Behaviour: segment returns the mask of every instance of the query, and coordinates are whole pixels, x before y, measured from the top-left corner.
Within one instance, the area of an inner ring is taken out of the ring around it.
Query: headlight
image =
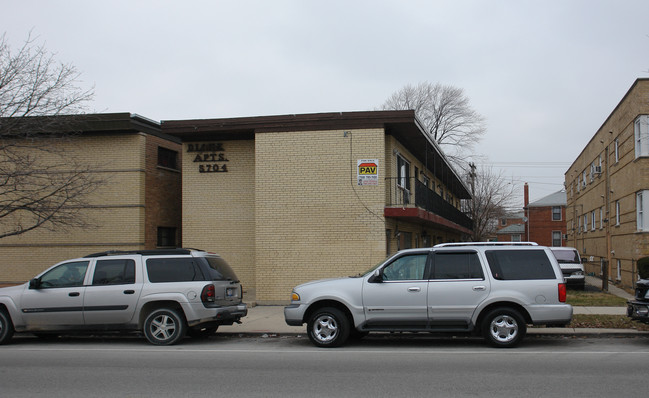
[[[292,292],[291,301],[300,301],[300,296],[296,292]]]

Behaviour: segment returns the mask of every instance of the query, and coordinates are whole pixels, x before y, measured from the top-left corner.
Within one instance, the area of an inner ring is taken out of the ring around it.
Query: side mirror
[[[41,285],[40,279],[38,278],[33,278],[35,279],[31,279],[29,283],[29,288],[32,289],[39,289]]]
[[[381,283],[383,282],[383,278],[382,273],[380,269],[376,269],[373,274],[368,280],[371,283]]]

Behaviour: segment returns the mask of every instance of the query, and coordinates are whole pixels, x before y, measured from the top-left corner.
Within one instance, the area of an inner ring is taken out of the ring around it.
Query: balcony
[[[466,233],[471,233],[473,226],[472,219],[449,203],[433,190],[414,178],[410,178],[409,182],[399,178],[386,178],[386,186],[389,191],[389,199],[386,204],[385,217],[406,218],[413,222],[434,224],[438,227],[460,231]]]

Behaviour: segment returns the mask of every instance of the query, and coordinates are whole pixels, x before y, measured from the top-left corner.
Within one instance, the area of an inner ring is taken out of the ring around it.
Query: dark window
[[[196,260],[203,260],[207,263],[208,267],[207,268],[210,275],[210,280],[220,281],[224,280],[235,281],[239,281],[235,273],[229,265],[223,258],[219,257],[203,257]]]
[[[524,280],[555,279],[556,277],[553,268],[544,250],[487,250],[486,255],[491,271],[495,279],[502,280]]]
[[[397,169],[398,185],[406,190],[410,190],[410,164],[403,158],[401,156],[397,156]]]
[[[157,247],[164,247],[173,248],[177,247],[176,234],[176,227],[158,227],[157,232]]]
[[[162,259],[148,259],[146,262],[148,278],[150,282],[154,283],[171,282],[194,281],[206,280],[197,262],[192,258],[164,258]]]
[[[451,252],[447,253],[439,252],[434,255],[434,264],[433,279],[483,279],[484,276],[479,259],[476,253],[472,252]]]
[[[555,221],[561,221],[562,217],[562,210],[560,206],[556,206],[552,207],[552,220]]]
[[[112,285],[131,284],[135,283],[135,264],[134,260],[128,259],[112,259],[108,260],[98,260],[95,267],[95,271],[92,284],[95,285]]]
[[[178,152],[173,150],[168,149],[163,147],[158,147],[158,166],[160,166],[172,169],[178,170]]]
[[[409,280],[422,280],[424,275],[424,271],[428,254],[418,254],[416,255],[412,255],[400,257],[395,260],[385,267],[383,269],[383,280],[386,281]]]

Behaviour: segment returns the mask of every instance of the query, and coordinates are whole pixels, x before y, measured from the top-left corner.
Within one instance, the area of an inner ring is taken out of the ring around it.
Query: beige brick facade
[[[649,115],[649,79],[638,79],[589,142],[565,174],[568,207],[566,212],[568,236],[566,245],[578,248],[582,256],[590,260],[585,267],[587,272],[600,276],[602,269],[602,259],[608,263],[608,280],[627,288],[633,288],[637,277],[637,261],[649,255],[649,229],[642,230],[638,223],[637,193],[649,189],[649,156],[636,157],[635,123],[640,115]]]
[[[459,207],[460,200],[426,162],[426,157],[413,152],[400,135],[390,134],[391,130],[383,118],[396,116],[407,128],[395,123],[401,134],[413,134],[421,139],[421,132],[416,125],[413,113],[368,113],[299,115],[295,116],[162,122],[163,132],[180,137],[183,141],[183,245],[219,252],[232,266],[248,291],[254,290],[259,303],[287,303],[293,286],[310,280],[357,274],[364,271],[398,249],[460,239],[467,231],[450,222],[440,224],[416,217],[387,217],[385,211],[393,204],[390,189],[397,175],[397,154],[408,161],[412,179],[427,179],[434,190],[437,185],[446,192],[451,206]],[[375,185],[359,185],[357,181],[358,161],[363,160],[378,160],[378,179]],[[415,209],[414,198],[411,204],[398,203],[399,207]]]
[[[57,262],[95,252],[109,250],[130,250],[156,247],[157,225],[180,228],[180,170],[170,170],[157,167],[157,149],[159,145],[180,152],[180,145],[177,141],[140,131],[137,125],[140,121],[128,114],[106,114],[101,121],[93,119],[96,123],[89,130],[77,133],[64,140],[39,140],[34,145],[50,145],[56,148],[56,153],[64,153],[69,165],[73,162],[90,166],[95,176],[105,181],[89,198],[88,207],[82,210],[92,227],[85,229],[76,228],[52,231],[46,228],[39,228],[29,232],[0,240],[0,249],[3,255],[0,259],[0,282],[17,283],[24,282]],[[146,121],[144,130],[159,131],[158,123]],[[38,152],[49,162],[61,162],[61,158]],[[114,128],[116,122],[123,123],[122,127]],[[111,124],[107,130],[105,124]]]

